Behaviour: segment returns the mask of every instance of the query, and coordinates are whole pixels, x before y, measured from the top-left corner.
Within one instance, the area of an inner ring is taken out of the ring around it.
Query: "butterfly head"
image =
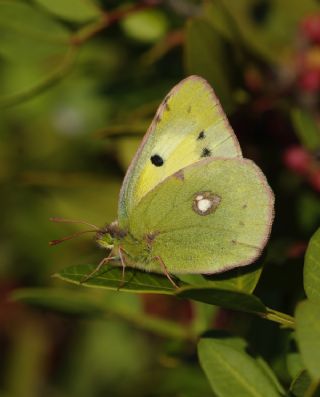
[[[96,234],[96,240],[99,246],[106,249],[111,250],[113,249],[116,243],[120,240],[125,237],[126,233],[122,230],[120,229],[117,221],[116,221],[99,230]]]

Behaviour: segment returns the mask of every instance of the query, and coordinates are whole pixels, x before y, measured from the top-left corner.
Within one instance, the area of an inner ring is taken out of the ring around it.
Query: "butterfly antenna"
[[[83,224],[91,227],[96,231],[100,231],[100,228],[95,225],[84,221],[78,220],[65,219],[65,218],[52,217],[48,219],[50,220],[50,221],[58,223],[74,223]]]
[[[77,232],[73,234],[62,238],[57,240],[53,240],[49,242],[50,247],[51,246],[56,245],[68,240],[75,238],[81,235],[86,233],[90,233],[94,232],[95,233],[101,229],[96,226],[96,225],[80,220],[74,220],[62,218],[54,217],[49,218],[49,220],[53,222],[60,223],[72,223],[83,224],[88,226],[92,228],[93,229]]]
[[[92,232],[96,233],[96,230],[87,230],[83,231],[77,232],[71,235],[63,237],[63,238],[57,240],[53,240],[49,242],[50,247],[51,246],[59,244],[63,242],[77,237],[83,234]]]

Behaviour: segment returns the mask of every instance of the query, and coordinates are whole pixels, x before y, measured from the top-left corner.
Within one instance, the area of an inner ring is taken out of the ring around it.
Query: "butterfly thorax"
[[[97,232],[96,236],[96,240],[99,245],[103,248],[112,251],[117,257],[119,252],[119,248],[122,249],[125,255],[126,263],[128,265],[134,265],[135,262],[148,262],[150,257],[151,251],[148,247],[147,243],[143,244],[138,240],[133,237],[130,232],[120,228],[118,222],[114,221]]]

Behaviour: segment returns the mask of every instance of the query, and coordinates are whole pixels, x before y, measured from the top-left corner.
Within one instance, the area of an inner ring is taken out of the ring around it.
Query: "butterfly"
[[[165,274],[174,285],[172,274],[194,273],[205,274],[219,273],[237,267],[248,265],[259,257],[268,240],[274,216],[274,195],[263,173],[253,161],[243,158],[239,143],[214,92],[206,80],[198,76],[189,76],[174,87],[163,100],[127,171],[121,188],[118,209],[118,219],[97,232],[96,236],[98,244],[109,251],[109,255],[100,262],[97,269],[113,259],[119,259],[123,267],[130,266],[148,271]]]

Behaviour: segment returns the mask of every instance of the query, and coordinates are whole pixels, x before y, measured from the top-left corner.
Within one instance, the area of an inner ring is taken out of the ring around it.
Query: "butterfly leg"
[[[93,271],[86,275],[81,279],[80,284],[84,283],[94,276],[95,274],[99,272],[99,271],[102,267],[102,266],[106,264],[111,260],[116,258],[115,256],[111,256],[111,251],[109,255],[109,256],[102,259],[97,266]]]
[[[177,284],[174,281],[170,275],[164,262],[160,256],[156,256],[155,259],[159,262],[164,274],[175,288],[179,288]]]
[[[126,266],[123,254],[123,253],[127,252],[121,247],[119,247],[119,256],[122,267],[122,276],[121,281],[118,287],[118,291],[124,285],[125,281],[125,272]]]

